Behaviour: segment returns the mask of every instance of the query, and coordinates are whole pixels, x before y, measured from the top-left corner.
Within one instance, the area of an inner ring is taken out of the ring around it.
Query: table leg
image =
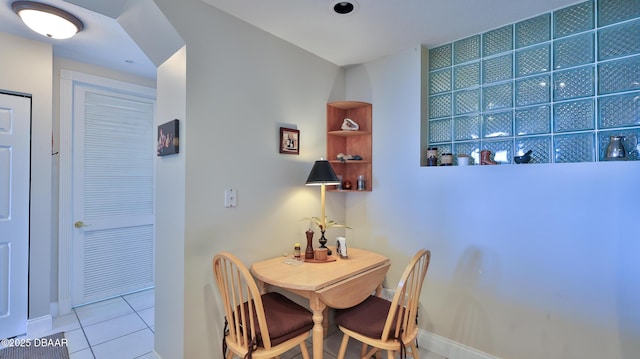
[[[261,294],[264,294],[268,292],[268,284],[267,284],[263,282],[258,280],[256,282]]]
[[[312,331],[313,359],[323,359],[323,341],[324,337],[323,320],[324,317],[323,312],[326,308],[326,305],[320,301],[316,295],[313,295],[309,298],[310,302],[310,307],[313,312],[313,317],[314,325]]]
[[[376,287],[375,294],[377,297],[381,297],[382,288],[382,283],[381,283]]]

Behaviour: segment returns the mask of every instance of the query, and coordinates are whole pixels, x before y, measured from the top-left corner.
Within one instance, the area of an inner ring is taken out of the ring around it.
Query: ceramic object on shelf
[[[616,136],[610,136],[609,138],[610,140],[605,153],[605,160],[610,161],[614,161],[627,160],[629,155],[633,154],[636,148],[637,144],[637,140],[634,135],[627,138],[626,136],[618,135]]]
[[[457,165],[460,166],[468,166],[469,164],[470,158],[469,156],[464,154],[461,154],[457,156]]]
[[[356,122],[351,119],[347,118],[345,118],[341,127],[342,130],[351,131],[355,131],[359,130],[359,126]]]
[[[514,158],[514,162],[517,164],[525,164],[530,162],[532,158],[531,155],[533,151],[532,150],[528,150],[524,155],[520,156],[515,156]]]
[[[498,163],[491,159],[491,152],[492,151],[484,149],[486,150],[482,150],[480,154],[481,154],[480,164],[483,165],[495,165]]]

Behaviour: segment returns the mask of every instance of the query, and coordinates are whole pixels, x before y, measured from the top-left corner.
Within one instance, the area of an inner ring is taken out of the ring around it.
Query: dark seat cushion
[[[270,292],[262,295],[262,299],[267,325],[271,339],[272,346],[275,346],[288,340],[311,330],[313,326],[312,313],[302,306],[296,303],[279,293]],[[256,336],[259,346],[264,347],[262,340],[262,336],[258,326]]]
[[[359,304],[350,308],[336,310],[335,317],[335,322],[339,325],[345,328],[372,338],[380,339],[384,328],[385,322],[391,306],[391,302],[387,300],[374,296],[370,296]]]

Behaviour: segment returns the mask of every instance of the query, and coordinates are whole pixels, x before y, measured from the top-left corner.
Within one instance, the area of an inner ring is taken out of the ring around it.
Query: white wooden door
[[[7,338],[26,333],[28,294],[29,197],[30,177],[30,159],[31,99],[23,96],[0,94],[0,338]]]
[[[154,285],[154,144],[154,118],[155,100],[113,90],[78,83],[74,86],[73,135],[73,185],[72,189],[73,217],[73,282],[72,307],[146,288]]]

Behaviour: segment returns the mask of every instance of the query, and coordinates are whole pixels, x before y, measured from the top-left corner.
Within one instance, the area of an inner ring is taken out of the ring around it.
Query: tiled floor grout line
[[[127,304],[142,321],[151,332],[155,333],[154,331],[144,318],[140,315],[140,311],[146,310],[154,307],[144,308],[139,311],[135,309],[127,299],[123,296],[121,296],[122,298]]]
[[[75,315],[81,330],[86,341],[89,349],[94,359],[95,359],[95,354],[87,336],[83,325],[79,317],[75,308],[73,309],[74,315]]]
[[[135,309],[129,301],[123,296],[118,296],[111,299],[119,298],[123,300],[127,305],[145,325],[145,328],[140,329],[111,339],[104,342],[93,345],[90,342],[85,330],[85,326],[86,327],[103,323],[126,316],[132,313],[128,313],[93,323],[87,325],[82,323],[79,316],[76,308],[73,308],[73,311],[79,324],[83,334],[93,358],[96,358],[94,350],[94,345],[101,345],[124,337],[131,334],[146,330],[150,330],[153,334],[153,330],[149,324],[141,315],[139,311]],[[154,307],[152,307],[141,309],[142,310],[146,310]],[[147,355],[149,353],[146,353],[141,356]]]

